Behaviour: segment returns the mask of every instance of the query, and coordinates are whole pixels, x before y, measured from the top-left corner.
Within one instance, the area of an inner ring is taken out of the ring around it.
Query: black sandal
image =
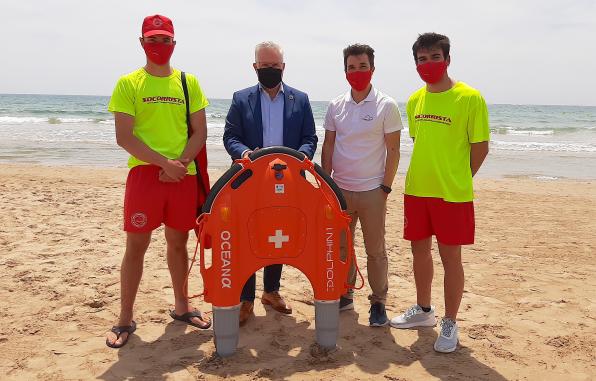
[[[124,346],[128,341],[132,333],[136,331],[136,323],[133,319],[131,326],[113,326],[110,331],[116,334],[116,341],[112,344],[106,337],[106,345],[111,348],[120,348]],[[126,339],[120,344],[116,344],[116,342],[120,337],[124,333],[128,333]]]
[[[202,313],[197,310],[191,311],[181,315],[177,315],[174,310],[170,310],[170,315],[174,320],[178,320],[183,322],[189,325],[196,327],[200,329],[207,329],[211,327],[211,321],[205,321]],[[201,326],[195,323],[191,320],[193,317],[197,317],[203,321],[207,325]]]

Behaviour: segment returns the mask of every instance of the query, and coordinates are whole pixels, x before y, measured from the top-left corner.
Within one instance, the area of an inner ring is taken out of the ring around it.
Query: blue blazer
[[[224,145],[233,160],[241,158],[242,153],[247,149],[252,150],[258,147],[263,149],[263,131],[261,105],[259,87],[256,85],[234,93],[231,106],[226,118],[225,129],[223,137]],[[318,139],[315,130],[315,125],[312,111],[307,94],[284,84],[283,145],[302,152],[312,159],[315,153]]]

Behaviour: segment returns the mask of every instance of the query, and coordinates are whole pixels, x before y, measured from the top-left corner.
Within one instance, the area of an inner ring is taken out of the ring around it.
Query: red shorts
[[[474,243],[475,222],[473,202],[447,202],[440,198],[424,197],[419,197],[408,195],[404,195],[404,239],[412,241],[422,240],[435,234],[438,242],[447,245],[466,245]]]
[[[124,230],[128,232],[140,233],[153,231],[163,223],[167,226],[182,231],[187,231],[195,227],[196,213],[198,199],[196,175],[188,175],[178,183],[168,183],[159,181],[159,167],[152,165],[139,165],[130,170],[127,178],[124,205]]]

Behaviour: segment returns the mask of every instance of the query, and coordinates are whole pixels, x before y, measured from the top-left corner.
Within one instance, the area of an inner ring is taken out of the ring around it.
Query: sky
[[[376,88],[403,103],[422,83],[415,70],[411,47],[419,33],[435,32],[447,35],[451,41],[450,75],[480,90],[488,103],[525,104],[596,105],[596,50],[593,46],[596,34],[596,0],[527,1],[501,0],[461,1],[333,0],[274,1],[270,0],[218,1],[88,0],[18,1],[0,0],[4,38],[0,66],[0,93],[110,95],[119,76],[141,67],[146,59],[138,41],[144,16],[157,13],[170,17],[174,23],[177,43],[172,59],[175,67],[196,75],[208,98],[231,98],[234,91],[256,84],[256,75],[252,67],[255,44],[269,39],[281,44],[285,52],[284,82],[307,93],[312,100],[328,101],[349,89],[343,70],[342,49],[353,43],[367,43],[375,49],[375,72],[372,80]]]

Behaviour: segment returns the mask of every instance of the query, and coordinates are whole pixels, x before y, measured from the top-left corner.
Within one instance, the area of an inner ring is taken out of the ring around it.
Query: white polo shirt
[[[353,100],[350,91],[330,102],[325,118],[324,129],[331,131],[336,131],[335,144],[332,159],[332,177],[340,188],[351,191],[367,191],[377,188],[382,182],[385,172],[386,148],[384,135],[403,129],[400,113],[395,100],[372,87],[367,97],[358,104]]]

